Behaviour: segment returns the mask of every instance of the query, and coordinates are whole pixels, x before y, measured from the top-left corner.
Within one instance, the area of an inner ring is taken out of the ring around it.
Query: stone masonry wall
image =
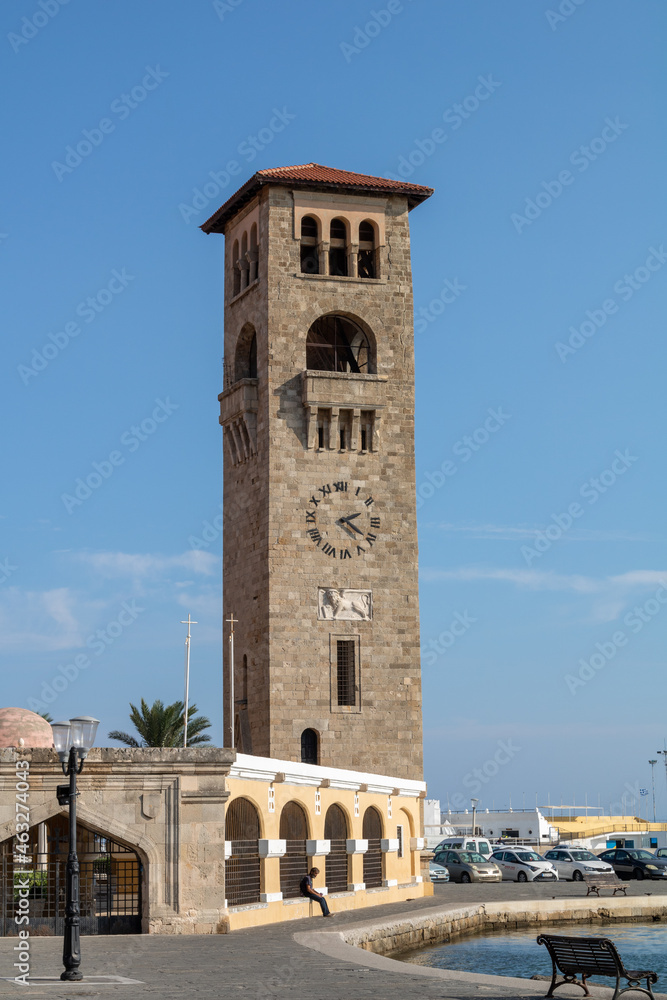
[[[301,731],[310,726],[320,734],[320,764],[420,778],[422,771],[422,742],[414,460],[414,377],[411,274],[407,201],[403,196],[378,197],[378,205],[386,205],[386,244],[380,281],[300,274],[299,240],[294,237],[292,194],[286,187],[264,188],[260,209],[260,281],[226,308],[226,358],[230,357],[245,322],[254,322],[258,339],[259,405],[256,458],[232,469],[225,453],[225,609],[236,613],[236,691],[243,654],[248,655],[250,678],[249,704],[253,753],[299,760]],[[302,373],[306,367],[306,335],[317,317],[333,312],[346,314],[368,329],[377,342],[377,374],[386,378],[377,452],[307,449],[307,413],[302,401]],[[373,548],[344,561],[327,557],[305,532],[309,499],[322,487],[337,481],[348,483],[347,496],[324,496],[317,512],[335,542],[335,517],[366,509],[360,502],[373,496],[372,513],[382,521]],[[340,710],[332,692],[330,645],[334,637],[359,637],[361,655],[360,706]],[[373,621],[320,621],[316,614],[319,587],[373,590]]]
[[[94,749],[90,751],[78,780],[77,821],[90,829],[105,834],[137,851],[144,867],[142,930],[153,933],[214,933],[226,929],[224,878],[224,803],[229,794],[225,780],[235,756],[234,752],[217,748],[195,749]],[[56,786],[66,782],[54,749],[0,749],[0,842],[15,835],[15,812],[16,760],[28,760],[30,826],[35,825],[68,810],[57,803]]]

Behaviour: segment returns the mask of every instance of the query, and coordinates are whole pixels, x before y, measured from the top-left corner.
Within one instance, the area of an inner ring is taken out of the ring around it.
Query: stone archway
[[[16,855],[12,838],[0,843],[0,934],[4,936],[16,935],[20,927],[15,918],[28,915],[31,933],[59,936],[64,933],[69,837],[68,818],[61,810],[29,829],[26,855]],[[114,839],[107,833],[78,821],[77,826],[77,852],[79,867],[80,930],[82,935],[142,933],[143,865],[139,856],[130,846]],[[20,888],[28,890],[22,901],[19,892]],[[27,910],[22,910],[27,898]]]

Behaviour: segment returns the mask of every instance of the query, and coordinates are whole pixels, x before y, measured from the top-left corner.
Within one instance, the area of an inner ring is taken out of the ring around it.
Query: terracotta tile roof
[[[273,183],[319,190],[333,190],[342,188],[360,192],[395,194],[407,194],[410,209],[432,195],[433,189],[425,186],[333,168],[313,163],[266,169],[258,171],[221,206],[200,228],[206,233],[223,232],[226,222],[263,186]]]

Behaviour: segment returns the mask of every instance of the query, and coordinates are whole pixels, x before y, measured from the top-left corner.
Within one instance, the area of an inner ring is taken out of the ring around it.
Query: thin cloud
[[[458,533],[467,534],[474,539],[481,540],[517,541],[534,540],[538,535],[543,534],[549,525],[533,526],[526,525],[458,524],[447,522],[426,525],[448,533]],[[615,541],[636,542],[652,540],[650,535],[622,530],[602,530],[573,527],[561,537],[563,541],[580,541],[603,542]]]
[[[25,652],[51,652],[83,646],[82,629],[76,613],[77,598],[69,588],[59,588],[41,592],[24,590],[18,587],[7,587],[0,592],[0,648]]]
[[[572,591],[584,593],[593,593],[601,590],[604,586],[602,581],[580,575],[564,575],[547,571],[475,567],[462,567],[450,570],[424,569],[420,577],[427,582],[436,582],[441,580],[474,581],[496,581],[513,583],[518,586],[533,590]]]
[[[214,554],[201,550],[189,550],[179,555],[173,556],[164,556],[152,554],[134,554],[118,552],[80,553],[77,558],[103,577],[109,579],[121,577],[142,578],[157,578],[167,576],[174,569],[183,570],[195,574],[210,576],[217,572],[219,565],[219,558]]]
[[[460,567],[450,570],[424,569],[419,577],[425,582],[452,581],[467,582],[494,582],[509,583],[518,587],[536,592],[557,591],[595,597],[589,612],[589,620],[593,622],[613,622],[626,610],[628,600],[632,599],[633,592],[667,587],[667,570],[635,570],[607,577],[599,578],[575,574],[567,575],[547,571],[480,567]]]

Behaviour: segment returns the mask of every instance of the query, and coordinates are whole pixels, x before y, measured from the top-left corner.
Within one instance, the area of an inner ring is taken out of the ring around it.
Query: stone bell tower
[[[224,618],[235,617],[234,708],[226,698],[225,735],[241,752],[414,778],[422,775],[422,735],[415,491],[413,311],[408,212],[433,193],[426,187],[311,164],[258,171],[200,228],[225,235],[224,391],[219,396],[224,440]]]

